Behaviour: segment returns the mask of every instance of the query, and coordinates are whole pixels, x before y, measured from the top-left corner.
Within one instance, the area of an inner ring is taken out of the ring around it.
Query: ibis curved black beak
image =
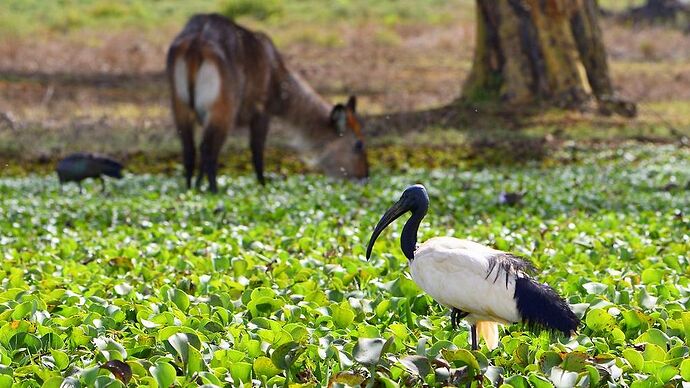
[[[410,201],[403,197],[386,211],[376,226],[371,236],[367,247],[366,256],[367,260],[370,259],[372,250],[375,242],[378,237],[387,226],[407,212],[412,210],[412,204]]]

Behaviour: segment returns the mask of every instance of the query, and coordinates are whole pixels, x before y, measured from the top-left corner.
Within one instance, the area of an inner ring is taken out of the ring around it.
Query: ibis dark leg
[[[459,325],[460,320],[464,318],[468,315],[468,313],[463,311],[456,308],[452,308],[450,316],[451,318],[451,325],[453,329],[457,329]]]
[[[478,345],[477,330],[476,325],[471,325],[471,347],[473,351],[479,350]],[[481,387],[482,385],[483,377],[484,376],[480,373],[475,376],[475,378],[478,382],[478,386]],[[468,382],[466,386],[467,388],[471,387],[472,382]]]
[[[252,154],[252,159],[254,168],[258,181],[263,185],[265,184],[264,173],[264,154],[265,144],[269,127],[269,116],[264,113],[257,113],[252,118],[250,124],[250,146]]]
[[[477,329],[475,325],[471,325],[471,332],[472,346],[472,350],[478,350],[478,349]]]
[[[101,185],[101,192],[105,192],[105,182],[103,177],[99,176],[99,178]]]
[[[81,181],[78,182],[79,192],[81,194],[83,194],[83,188],[81,182]]]

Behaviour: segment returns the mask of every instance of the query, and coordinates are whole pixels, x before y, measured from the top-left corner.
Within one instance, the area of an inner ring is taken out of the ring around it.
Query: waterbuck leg
[[[252,154],[252,160],[256,176],[260,184],[265,185],[264,172],[264,149],[269,127],[269,118],[268,114],[258,113],[252,117],[250,124],[250,146]]]
[[[178,135],[182,144],[183,158],[183,162],[185,173],[185,180],[187,188],[191,188],[191,182],[194,171],[196,158],[196,152],[194,142],[194,114],[189,107],[173,97],[173,109],[174,119]]]
[[[201,163],[196,184],[199,189],[205,174],[209,183],[209,190],[215,194],[217,191],[217,180],[218,158],[225,139],[228,132],[228,125],[209,124],[205,129],[204,134],[200,149],[201,155]]]
[[[197,190],[201,190],[202,183],[207,170],[206,166],[209,162],[210,148],[210,142],[213,140],[209,140],[205,135],[199,148],[200,156],[200,162],[196,179],[195,186]]]
[[[185,181],[187,189],[191,189],[191,182],[194,171],[196,159],[196,152],[193,137],[193,127],[191,126],[188,128],[183,129],[180,133],[181,139],[183,146],[183,159],[185,174]]]

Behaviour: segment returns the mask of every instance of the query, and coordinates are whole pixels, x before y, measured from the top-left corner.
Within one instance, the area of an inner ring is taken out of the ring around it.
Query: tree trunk
[[[597,19],[597,7],[594,0],[477,0],[477,37],[474,62],[469,76],[464,85],[464,97],[470,101],[487,100],[515,106],[537,103],[572,109],[580,109],[589,105],[596,99],[603,114],[614,112],[630,116],[635,114],[635,105],[615,98],[609,75],[605,49]]]

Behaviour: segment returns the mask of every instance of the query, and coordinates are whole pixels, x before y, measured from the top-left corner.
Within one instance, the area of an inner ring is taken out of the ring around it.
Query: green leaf
[[[641,279],[643,283],[648,284],[660,284],[663,279],[664,275],[664,271],[654,268],[647,268],[642,271],[641,275]]]
[[[255,374],[260,377],[270,378],[280,373],[282,371],[277,367],[275,366],[271,359],[262,356],[255,359],[253,365],[253,369]]]
[[[60,370],[62,370],[66,369],[69,365],[69,358],[67,354],[59,350],[51,349],[50,352],[55,362],[55,366]]]
[[[616,323],[615,320],[609,313],[602,309],[591,309],[586,316],[586,326],[595,331],[606,331],[614,329]]]
[[[658,369],[655,375],[663,384],[667,383],[672,379],[679,373],[679,369],[670,365],[663,365],[662,367]]]
[[[511,387],[516,388],[530,388],[530,385],[528,381],[525,377],[518,375],[514,375],[507,378],[506,377],[505,383],[510,385]]]
[[[220,256],[216,256],[212,258],[213,268],[214,272],[220,272],[224,271],[229,268],[230,264],[230,259],[226,256],[222,255]]]
[[[653,344],[649,343],[645,345],[645,348],[642,354],[645,361],[664,361],[666,357],[666,351],[662,348]]]
[[[291,366],[294,362],[304,350],[300,345],[293,341],[290,341],[280,346],[274,350],[271,356],[271,359],[275,366],[283,370],[289,370]]]
[[[582,285],[582,286],[587,292],[587,293],[596,295],[601,294],[605,294],[608,288],[609,287],[605,284],[594,282],[590,282]]]
[[[71,377],[69,377],[64,379],[61,383],[60,388],[81,388],[81,385],[78,379]],[[0,383],[0,388],[2,388],[2,386]]]
[[[339,305],[333,305],[331,306],[333,321],[338,328],[347,328],[354,320],[355,314],[347,303],[342,303]]]
[[[586,367],[588,374],[590,386],[598,386],[601,380],[601,375],[598,369],[591,365],[586,365]]]
[[[477,359],[473,353],[465,349],[457,349],[455,350],[445,349],[441,351],[441,353],[446,361],[453,363],[458,362],[457,366],[461,366],[466,365],[476,371],[480,371],[480,366]]]
[[[28,350],[33,353],[37,353],[41,348],[42,344],[39,338],[32,334],[23,332],[15,335],[10,338],[8,345],[10,349],[15,350],[23,348],[29,349]]]
[[[387,340],[380,338],[360,338],[354,348],[353,353],[354,359],[365,366],[372,366],[378,364],[382,356],[393,341],[392,337]]]
[[[185,365],[186,371],[186,376],[191,376],[199,372],[206,370],[207,366],[200,351],[193,347],[189,347],[188,352],[188,359]]]
[[[176,333],[169,337],[167,340],[170,344],[175,350],[183,363],[186,365],[188,360],[189,351],[189,347],[190,347],[188,338],[185,333]]]
[[[181,311],[187,311],[190,304],[189,296],[183,291],[175,288],[172,288],[167,291],[168,299],[173,302]]]
[[[681,362],[680,369],[680,374],[684,381],[690,381],[690,359],[686,359]]]
[[[234,362],[230,365],[229,370],[235,384],[238,385],[242,382],[246,382],[250,381],[251,377],[252,368],[252,364],[245,362]]]
[[[80,373],[81,378],[86,385],[87,386],[91,386],[95,384],[95,380],[96,380],[99,374],[100,369],[98,366],[90,368],[86,369],[83,369]]]
[[[155,379],[159,387],[169,387],[175,382],[176,374],[175,369],[173,366],[166,362],[161,361],[150,367],[149,370],[151,374]]]
[[[407,356],[399,360],[401,364],[405,367],[408,372],[415,375],[423,378],[431,372],[431,366],[429,361],[426,357],[414,355],[410,355],[412,356]]]
[[[328,386],[335,386],[335,384],[343,384],[343,385],[356,387],[361,385],[365,381],[365,377],[361,375],[354,372],[348,371],[339,372],[332,376],[329,381]]]
[[[108,359],[119,359],[123,360],[127,358],[127,352],[123,346],[115,341],[109,338],[98,338],[94,340],[96,346],[104,356]]]
[[[641,353],[633,349],[628,348],[623,350],[622,354],[624,358],[628,361],[635,371],[642,371],[644,364],[644,359]]]
[[[562,387],[574,387],[578,379],[578,373],[564,370],[558,367],[553,367],[549,379],[555,386]]]
[[[567,371],[576,372],[580,372],[584,371],[588,356],[586,354],[578,352],[567,353],[560,367]]]
[[[13,377],[4,374],[0,374],[0,388],[12,388],[13,383],[12,378]]]
[[[540,360],[541,369],[546,375],[550,374],[550,370],[555,366],[557,366],[561,364],[563,360],[560,353],[551,351],[542,353]]]
[[[636,344],[643,343],[648,343],[653,344],[665,349],[670,341],[669,337],[661,331],[653,328],[648,330],[637,338],[635,341]]]
[[[20,320],[34,313],[37,309],[36,302],[32,300],[32,301],[23,302],[15,307],[12,315],[12,319],[16,320]]]
[[[239,258],[233,258],[232,263],[233,273],[235,277],[243,276],[247,273],[248,263],[246,260]]]
[[[64,379],[63,377],[52,377],[47,380],[41,385],[41,388],[61,388],[62,383]],[[1,387],[1,382],[0,385]]]
[[[528,380],[532,387],[537,388],[553,388],[553,384],[547,379],[545,377],[539,376],[535,374],[530,374],[528,378]]]

